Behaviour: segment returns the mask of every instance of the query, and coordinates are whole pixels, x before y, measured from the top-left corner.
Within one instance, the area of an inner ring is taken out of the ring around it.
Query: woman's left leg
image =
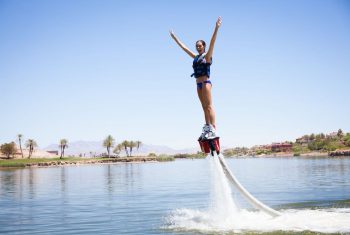
[[[203,86],[201,90],[202,94],[202,104],[206,119],[207,120],[210,122],[207,124],[210,124],[216,128],[215,112],[213,107],[211,94],[211,90],[212,86],[211,83],[203,83]]]

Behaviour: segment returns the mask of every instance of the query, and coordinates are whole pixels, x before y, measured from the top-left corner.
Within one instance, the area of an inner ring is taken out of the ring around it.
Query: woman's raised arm
[[[196,55],[191,50],[187,48],[185,44],[180,41],[175,35],[173,31],[174,30],[170,30],[170,34],[171,36],[175,41],[187,54],[193,58],[195,58]]]
[[[211,60],[213,53],[215,43],[218,30],[221,25],[222,21],[221,17],[219,17],[216,22],[216,26],[215,27],[214,32],[211,39],[209,48],[205,57],[206,61],[210,63],[211,61]]]

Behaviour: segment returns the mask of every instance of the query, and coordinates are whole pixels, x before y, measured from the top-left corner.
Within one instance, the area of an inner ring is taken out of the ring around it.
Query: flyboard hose
[[[267,206],[255,198],[243,187],[230,170],[226,164],[224,157],[220,154],[218,155],[219,161],[220,163],[228,180],[236,187],[249,203],[257,209],[263,211],[268,214],[274,217],[280,216],[282,214],[281,213]]]

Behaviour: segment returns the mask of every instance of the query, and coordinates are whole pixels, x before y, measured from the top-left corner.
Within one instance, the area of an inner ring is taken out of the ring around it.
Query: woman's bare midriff
[[[201,83],[205,81],[209,80],[208,76],[202,76],[197,78],[196,79],[196,83]]]

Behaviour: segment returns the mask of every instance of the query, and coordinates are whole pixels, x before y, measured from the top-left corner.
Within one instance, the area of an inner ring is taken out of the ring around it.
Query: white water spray
[[[217,158],[218,158],[223,171],[226,176],[230,181],[235,188],[238,189],[241,194],[251,205],[257,209],[262,211],[274,217],[279,216],[281,216],[281,213],[269,207],[258,200],[253,196],[243,187],[230,170],[227,165],[222,155],[217,156]]]
[[[219,223],[226,222],[233,216],[237,215],[239,210],[237,206],[233,200],[230,187],[226,178],[224,174],[223,170],[217,157],[209,157],[208,160],[210,164],[211,181],[210,202],[209,212],[212,216],[213,220]]]
[[[183,209],[177,209],[167,216],[165,228],[185,231],[194,230],[202,232],[232,232],[257,231],[261,232],[282,231],[309,231],[327,233],[350,233],[350,208],[317,209],[310,209],[294,210],[296,209],[283,210],[280,216],[273,217],[267,213],[260,211],[249,211],[245,209],[240,209],[232,198],[231,189],[225,176],[223,170],[217,157],[208,157],[211,173],[211,187],[209,208],[203,210]]]

